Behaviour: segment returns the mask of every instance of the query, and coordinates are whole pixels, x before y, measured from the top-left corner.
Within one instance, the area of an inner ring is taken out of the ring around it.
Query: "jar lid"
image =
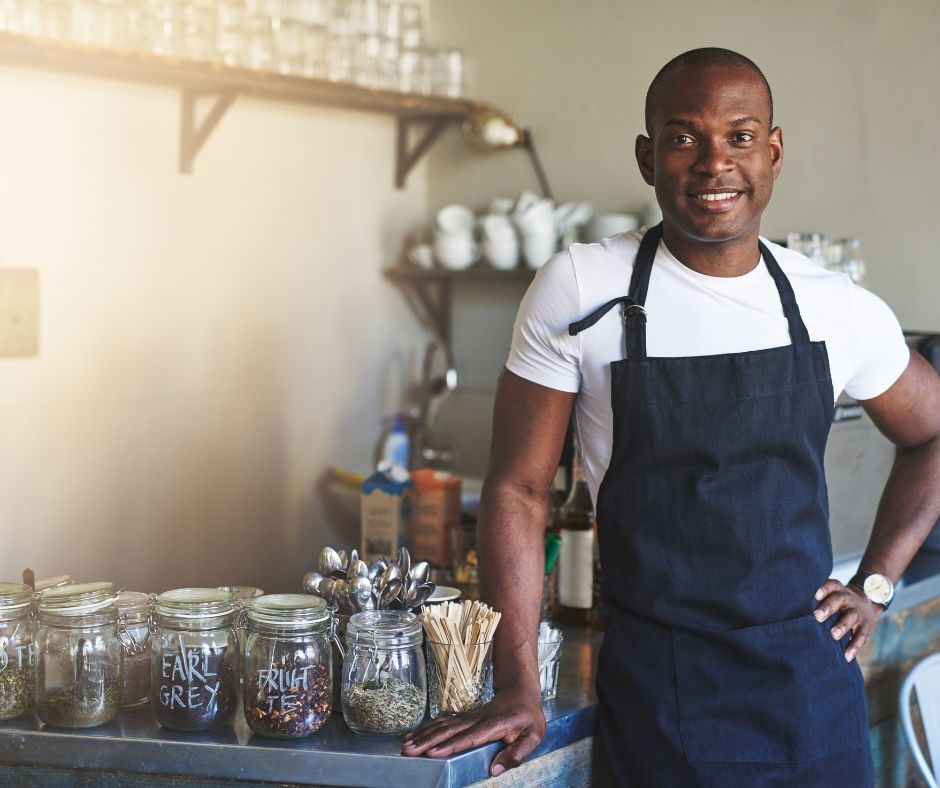
[[[386,646],[401,646],[422,642],[422,624],[414,613],[400,611],[368,611],[354,614],[350,617],[346,631],[347,643],[351,645],[357,642]]]
[[[258,597],[250,602],[248,609],[248,617],[250,622],[287,629],[300,630],[328,622],[330,618],[330,613],[324,600],[307,594],[271,594]]]
[[[10,582],[0,582],[0,609],[11,610],[17,609],[31,605],[33,592],[30,586],[22,583]]]
[[[60,615],[82,615],[95,612],[113,604],[117,597],[114,584],[110,582],[94,582],[46,589],[39,596],[39,612]]]
[[[231,591],[226,591],[216,588],[182,588],[163,592],[157,596],[155,612],[159,615],[170,616],[180,618],[203,618],[227,615],[234,612],[235,607]]]
[[[126,615],[128,622],[138,623],[147,621],[149,616],[151,601],[151,595],[142,592],[128,591],[121,591],[117,597],[116,604],[120,614]]]
[[[253,599],[262,596],[264,593],[263,589],[249,586],[221,586],[217,589],[231,592],[235,601],[244,601]]]
[[[55,577],[40,579],[35,582],[35,589],[37,592],[41,592],[50,588],[72,585],[73,581],[71,575],[61,575]]]

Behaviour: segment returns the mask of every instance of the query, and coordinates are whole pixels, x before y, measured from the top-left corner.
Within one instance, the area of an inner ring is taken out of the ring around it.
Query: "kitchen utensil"
[[[332,571],[343,570],[344,565],[340,560],[339,554],[332,547],[324,547],[320,553],[319,562],[320,571],[324,576],[328,576]]]

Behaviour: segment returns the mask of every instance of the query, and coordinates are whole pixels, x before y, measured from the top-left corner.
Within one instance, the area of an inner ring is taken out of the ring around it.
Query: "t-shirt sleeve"
[[[506,366],[508,370],[527,380],[557,390],[576,393],[581,385],[580,361],[580,339],[568,335],[568,324],[580,319],[577,281],[570,252],[565,250],[555,255],[539,269],[522,302],[515,321],[511,349]]]
[[[846,393],[857,400],[871,399],[882,394],[894,384],[905,370],[910,358],[910,351],[905,341],[901,327],[892,310],[877,296],[861,287],[853,286],[853,314],[855,326],[857,364],[845,387]]]

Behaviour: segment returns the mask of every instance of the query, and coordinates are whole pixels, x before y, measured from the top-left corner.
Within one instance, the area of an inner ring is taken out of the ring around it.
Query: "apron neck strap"
[[[646,359],[646,312],[644,308],[654,259],[663,233],[662,222],[647,231],[642,240],[636,258],[631,278],[628,300],[640,308],[624,311],[625,350],[627,359]],[[809,335],[804,323],[790,283],[772,254],[763,242],[758,240],[761,255],[775,283],[788,324],[792,344],[809,343]]]

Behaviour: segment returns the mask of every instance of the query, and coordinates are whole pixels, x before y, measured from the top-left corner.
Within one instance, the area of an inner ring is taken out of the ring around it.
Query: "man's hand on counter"
[[[403,744],[402,753],[407,756],[425,756],[442,758],[492,742],[501,741],[506,745],[497,755],[490,766],[490,775],[496,776],[521,764],[536,748],[545,734],[546,724],[537,687],[534,697],[530,693],[518,688],[506,688],[495,692],[493,701],[473,711],[451,717],[439,717],[408,736]]]

